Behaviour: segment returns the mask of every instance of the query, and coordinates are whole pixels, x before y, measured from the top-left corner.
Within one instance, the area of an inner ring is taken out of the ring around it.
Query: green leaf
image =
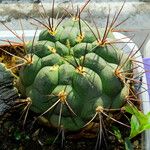
[[[14,136],[17,141],[19,141],[21,138],[21,134],[17,129],[14,133]]]
[[[145,119],[145,116],[142,112],[138,110],[136,106],[130,104],[125,106],[125,111],[133,115],[137,116],[139,120],[142,120],[144,116]]]
[[[140,124],[136,116],[134,115],[132,115],[130,125],[131,123],[131,129],[129,138],[130,137],[131,138],[135,136],[139,133],[140,133]]]
[[[134,137],[138,134],[146,130],[150,129],[150,112],[146,114],[143,113],[139,110],[133,105],[130,104],[125,106],[125,111],[131,114],[132,114],[131,120],[130,122],[131,126],[131,130],[129,138],[130,138],[130,139]]]
[[[133,150],[133,146],[129,138],[125,138],[125,150]]]
[[[115,126],[113,126],[112,129],[115,135],[119,142],[123,142],[122,136],[120,130]]]

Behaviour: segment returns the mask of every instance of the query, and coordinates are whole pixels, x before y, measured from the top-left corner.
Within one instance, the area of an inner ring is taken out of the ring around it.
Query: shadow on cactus
[[[40,114],[35,121],[41,117],[45,117],[52,126],[58,128],[60,133],[64,134],[64,131],[80,131],[93,128],[93,124],[97,124],[97,133],[98,135],[95,149],[100,148],[102,139],[106,136],[105,131],[116,135],[119,135],[114,133],[119,133],[115,126],[111,132],[111,126],[116,123],[123,126],[131,131],[130,138],[132,138],[145,129],[148,129],[149,127],[136,131],[132,129],[133,125],[138,120],[137,116],[142,115],[140,111],[136,109],[137,105],[139,108],[140,100],[138,94],[134,87],[134,84],[141,83],[143,82],[135,78],[134,71],[134,62],[135,64],[134,56],[140,49],[135,52],[133,48],[129,54],[124,53],[123,49],[131,41],[124,43],[123,40],[124,39],[115,39],[113,32],[118,32],[123,31],[116,28],[119,26],[127,20],[127,19],[117,23],[120,14],[124,6],[125,1],[119,11],[110,19],[110,8],[108,15],[105,28],[99,28],[93,19],[90,11],[88,11],[89,16],[93,22],[93,26],[81,18],[82,13],[86,6],[91,1],[88,0],[82,8],[77,7],[76,13],[75,15],[69,14],[72,18],[66,18],[67,15],[64,13],[56,25],[54,22],[54,0],[53,0],[52,9],[52,18],[48,17],[47,24],[32,17],[31,18],[45,28],[38,37],[38,41],[33,38],[33,41],[26,43],[23,39],[22,49],[25,55],[18,56],[11,54],[12,56],[16,57],[23,62],[15,67],[19,66],[18,83],[18,89],[22,96],[28,100],[27,106],[25,107],[26,113],[24,121],[24,125],[26,119],[28,110],[30,109],[34,112]],[[131,128],[130,125],[130,121],[120,121],[121,116],[125,116],[125,111],[135,116],[131,120]],[[116,45],[119,43],[123,43],[124,47],[120,48]],[[44,14],[40,13],[42,17],[47,15],[42,4]],[[64,11],[69,12],[64,7]],[[10,53],[2,49],[3,52]]]

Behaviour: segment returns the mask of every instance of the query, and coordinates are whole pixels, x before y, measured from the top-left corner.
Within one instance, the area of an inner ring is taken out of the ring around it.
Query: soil
[[[23,118],[20,118],[21,114],[21,110],[19,108],[18,110],[14,110],[6,113],[2,116],[0,118],[0,141],[1,145],[0,146],[0,150],[26,150],[30,149],[35,150],[58,150],[62,149],[67,150],[92,150],[96,148],[96,149],[107,150],[123,150],[125,149],[124,142],[122,141],[118,141],[116,137],[111,133],[110,129],[108,130],[103,131],[101,143],[101,146],[99,145],[96,147],[96,143],[98,144],[97,140],[99,140],[97,134],[98,136],[98,128],[94,126],[92,130],[91,130],[75,132],[67,132],[63,131],[61,132],[54,128],[50,127],[49,127],[38,122],[37,122],[33,124],[35,118],[38,115],[30,111],[26,122],[24,126],[23,125]],[[132,140],[132,145],[133,143],[134,150],[141,150],[141,135],[138,136]],[[113,125],[118,127],[119,128],[123,138],[125,138],[128,134],[129,136],[129,128],[127,131],[127,127],[124,127],[121,125],[114,123]],[[123,119],[125,118],[121,118],[121,120]],[[59,136],[58,132],[60,132]]]

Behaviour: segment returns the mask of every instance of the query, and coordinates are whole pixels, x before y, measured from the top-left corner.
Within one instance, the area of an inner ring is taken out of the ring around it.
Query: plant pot
[[[147,91],[140,94],[141,101],[142,100],[143,100],[143,104],[142,105],[143,111],[145,114],[149,112],[150,110],[150,105],[148,92]],[[142,139],[143,143],[142,142],[143,149],[148,150],[149,150],[150,146],[149,140],[150,138],[150,131],[146,131],[142,134],[143,140]],[[1,31],[0,34],[2,40],[19,41],[11,32],[7,31]],[[135,54],[136,61],[141,62],[140,65],[142,67],[138,67],[135,71],[136,74],[139,74],[140,72],[144,72],[144,66],[142,62],[143,62],[142,57],[139,51]],[[130,52],[134,47],[133,53],[137,51],[138,49],[138,47],[133,43],[128,43],[126,47],[123,49],[125,53],[130,53]],[[35,31],[33,30],[25,30],[24,32],[25,40],[28,41],[32,39],[35,33]],[[114,35],[116,39],[122,39],[123,42],[127,42],[131,40],[130,39],[125,37],[125,36],[121,34],[116,32]],[[141,82],[145,83],[141,86],[145,89],[149,88],[147,86],[146,76],[145,73],[141,75],[143,76],[138,77],[141,79],[138,79],[143,81]],[[21,36],[22,35],[22,31],[18,30],[16,33]],[[40,30],[38,30],[36,36],[38,36],[40,32]],[[142,91],[141,87],[139,87],[139,84],[137,85],[139,89],[137,89]],[[122,44],[118,44],[119,48],[120,47],[124,46]],[[1,42],[2,46],[5,42]]]

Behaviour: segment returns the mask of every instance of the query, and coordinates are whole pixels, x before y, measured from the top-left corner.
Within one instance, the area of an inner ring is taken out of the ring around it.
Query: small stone
[[[133,142],[134,148],[139,148],[139,141],[137,140]]]

